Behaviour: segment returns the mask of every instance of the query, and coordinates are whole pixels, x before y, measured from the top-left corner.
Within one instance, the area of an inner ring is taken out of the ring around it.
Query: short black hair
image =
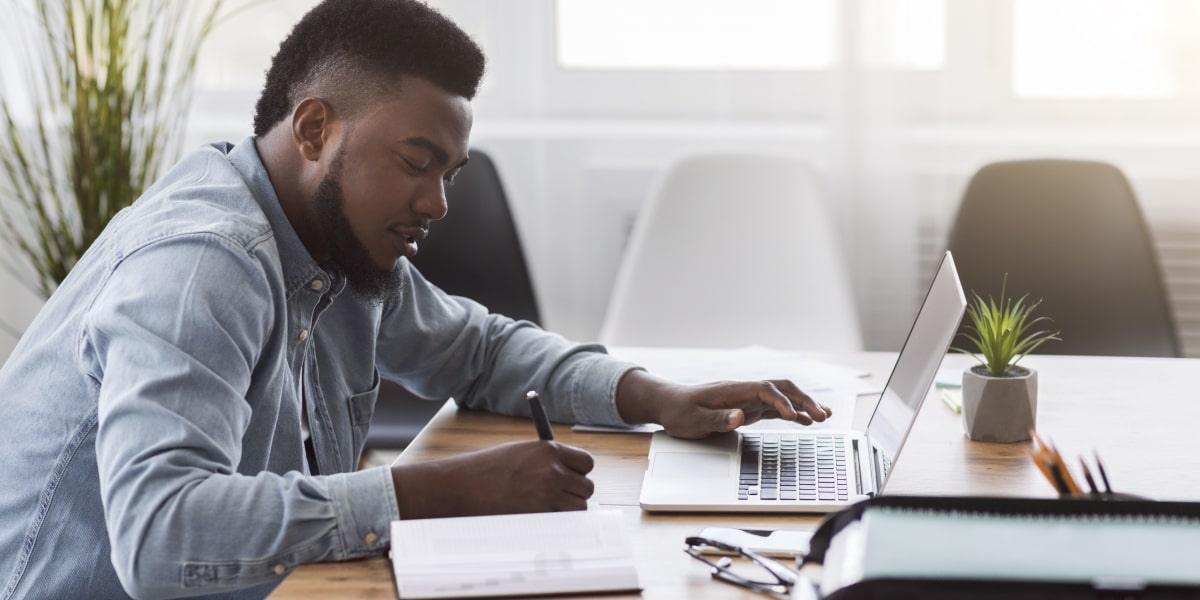
[[[267,72],[265,85],[255,107],[254,134],[260,137],[290,115],[295,105],[305,97],[316,96],[330,102],[337,109],[353,109],[352,105],[380,91],[395,89],[401,76],[415,76],[428,80],[449,92],[470,99],[474,97],[485,68],[485,56],[477,44],[453,22],[434,9],[416,0],[324,0],[301,19],[282,43]]]

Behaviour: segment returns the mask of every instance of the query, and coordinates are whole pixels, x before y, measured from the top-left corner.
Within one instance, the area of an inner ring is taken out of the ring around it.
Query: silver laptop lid
[[[873,457],[880,487],[885,483],[916,418],[918,412],[936,376],[937,371],[957,331],[967,303],[951,253],[947,251],[933,280],[866,429],[866,436],[879,456]]]

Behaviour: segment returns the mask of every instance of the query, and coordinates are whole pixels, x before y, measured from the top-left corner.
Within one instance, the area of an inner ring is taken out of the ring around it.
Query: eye
[[[426,173],[428,169],[428,161],[420,162],[403,155],[397,155],[407,169],[415,174],[420,175]]]
[[[444,183],[448,186],[453,186],[459,172],[459,169],[456,169],[451,172],[447,173],[443,178]]]
[[[415,163],[415,162],[406,158],[402,160],[407,165],[409,169],[417,173],[424,173],[426,169],[422,166]]]

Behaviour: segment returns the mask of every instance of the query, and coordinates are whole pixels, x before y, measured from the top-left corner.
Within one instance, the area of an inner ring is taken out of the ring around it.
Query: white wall
[[[1195,210],[1200,178],[1200,121],[1179,103],[1152,112],[1120,105],[1010,101],[1004,93],[1008,43],[999,35],[1012,16],[1009,2],[985,0],[948,1],[947,64],[942,73],[901,77],[881,83],[876,73],[850,71],[838,76],[686,76],[565,73],[554,65],[553,0],[441,0],[436,3],[480,41],[490,56],[489,70],[476,106],[475,145],[490,152],[501,170],[528,253],[547,326],[575,339],[591,339],[598,331],[629,228],[655,178],[671,160],[698,151],[770,151],[803,156],[827,177],[826,188],[841,217],[869,349],[896,349],[906,329],[967,177],[987,161],[1020,157],[1074,157],[1112,161],[1129,175],[1157,236],[1188,351],[1200,355],[1200,211]],[[239,140],[248,134],[260,78],[279,39],[313,0],[265,0],[220,28],[204,54],[201,91],[182,145],[188,148],[212,140]],[[30,318],[32,302],[18,291],[0,294],[0,315],[19,326]],[[878,170],[847,176],[847,163],[869,162],[887,150],[902,157]],[[902,169],[905,189],[888,189],[886,168]],[[753,235],[753,216],[733,212],[731,216],[747,235]],[[852,18],[870,2],[847,0],[838,5]],[[689,97],[656,92],[664,76]],[[0,272],[0,289],[15,290],[7,273]],[[0,359],[11,344],[0,332]]]

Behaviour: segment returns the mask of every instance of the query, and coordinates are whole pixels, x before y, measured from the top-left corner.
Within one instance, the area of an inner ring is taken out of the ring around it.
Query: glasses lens
[[[775,573],[756,561],[744,558],[738,558],[722,569],[718,569],[718,575],[727,580],[741,582],[748,586],[771,587],[786,586],[786,582],[782,581]]]
[[[733,558],[727,557],[705,556],[694,546],[703,546],[703,543],[696,543],[689,537],[687,553],[710,566],[713,577],[729,583],[778,597],[786,598],[791,579],[787,574],[787,568],[767,558],[747,556],[743,551]],[[708,544],[709,547],[717,547],[722,550],[741,550],[733,547],[721,548],[716,544]],[[764,562],[772,563],[769,568]]]

